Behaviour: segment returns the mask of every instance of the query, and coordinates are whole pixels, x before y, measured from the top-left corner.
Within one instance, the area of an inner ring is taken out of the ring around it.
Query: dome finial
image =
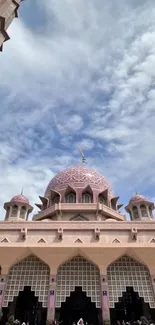
[[[21,195],[23,195],[23,187],[21,190]]]
[[[82,150],[79,148],[80,153],[82,157],[82,163],[86,163],[86,158]]]

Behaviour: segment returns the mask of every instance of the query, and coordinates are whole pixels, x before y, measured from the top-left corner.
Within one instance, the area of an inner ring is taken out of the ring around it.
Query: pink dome
[[[129,204],[134,204],[142,202],[149,202],[149,200],[147,198],[142,195],[138,194],[137,194],[131,198],[129,202]]]
[[[20,194],[16,196],[14,196],[11,200],[11,202],[18,203],[30,204],[29,203],[29,201],[24,195]]]
[[[52,179],[47,187],[46,192],[45,190],[45,195],[46,197],[49,193],[51,189],[52,189],[59,192],[59,191],[64,190],[69,186],[70,186],[74,189],[75,188],[85,188],[89,185],[92,189],[99,191],[97,192],[101,192],[107,189],[108,189],[109,198],[113,196],[113,191],[111,186],[104,176],[103,176],[97,172],[87,167],[83,164],[74,167],[61,172]]]

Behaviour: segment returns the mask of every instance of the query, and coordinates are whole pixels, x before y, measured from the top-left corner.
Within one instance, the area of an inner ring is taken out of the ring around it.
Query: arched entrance
[[[56,313],[59,320],[64,321],[64,324],[70,324],[74,321],[77,321],[79,317],[83,316],[85,320],[96,325],[98,321],[98,315],[101,307],[100,280],[100,275],[98,267],[92,263],[80,256],[77,256],[64,264],[60,266],[57,275],[57,281],[56,304]]]
[[[88,324],[97,324],[98,320],[97,310],[95,305],[96,304],[91,302],[91,298],[86,296],[86,292],[82,292],[82,287],[76,287],[74,292],[71,293],[70,297],[66,297],[66,302],[62,303],[62,306],[60,312],[60,320],[63,320],[63,323],[67,325],[75,323],[82,317],[84,320],[84,322],[88,322]]]
[[[49,285],[50,269],[46,264],[36,257],[32,255],[21,261],[13,266],[10,270],[8,276],[3,303],[3,311],[5,315],[10,313],[17,317],[22,321],[31,323],[31,321],[34,317],[36,325],[45,324],[46,320],[47,307],[48,301]]]
[[[142,316],[151,317],[154,315],[155,307],[154,295],[152,285],[150,274],[148,268],[144,265],[139,262],[128,256],[122,256],[122,257],[110,265],[107,270],[108,285],[109,291],[109,302],[111,313],[111,319],[114,320],[119,319],[121,320],[125,318],[127,320],[136,319]]]

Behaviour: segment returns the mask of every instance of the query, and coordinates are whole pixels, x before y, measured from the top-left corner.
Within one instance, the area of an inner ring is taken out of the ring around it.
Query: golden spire
[[[82,163],[86,163],[86,158],[82,150],[79,148],[79,151],[81,155],[82,159]]]

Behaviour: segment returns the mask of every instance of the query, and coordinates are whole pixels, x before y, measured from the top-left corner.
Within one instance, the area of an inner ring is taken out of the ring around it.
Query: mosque
[[[0,256],[1,260],[0,291],[0,306],[2,318],[6,319],[7,315],[12,314],[17,318],[29,324],[43,325],[50,322],[55,318],[64,324],[70,324],[82,317],[90,324],[98,325],[103,323],[108,324],[116,319],[123,320],[138,319],[141,315],[155,319],[155,222],[153,216],[154,203],[149,201],[146,197],[138,194],[131,198],[125,208],[130,217],[130,221],[120,211],[122,206],[119,202],[119,197],[114,195],[113,189],[104,176],[88,167],[86,163],[83,163],[61,172],[50,181],[43,196],[39,196],[40,202],[36,204],[39,210],[30,221],[28,218],[33,209],[28,199],[22,194],[15,196],[3,205],[6,212],[4,221],[0,222]]]

